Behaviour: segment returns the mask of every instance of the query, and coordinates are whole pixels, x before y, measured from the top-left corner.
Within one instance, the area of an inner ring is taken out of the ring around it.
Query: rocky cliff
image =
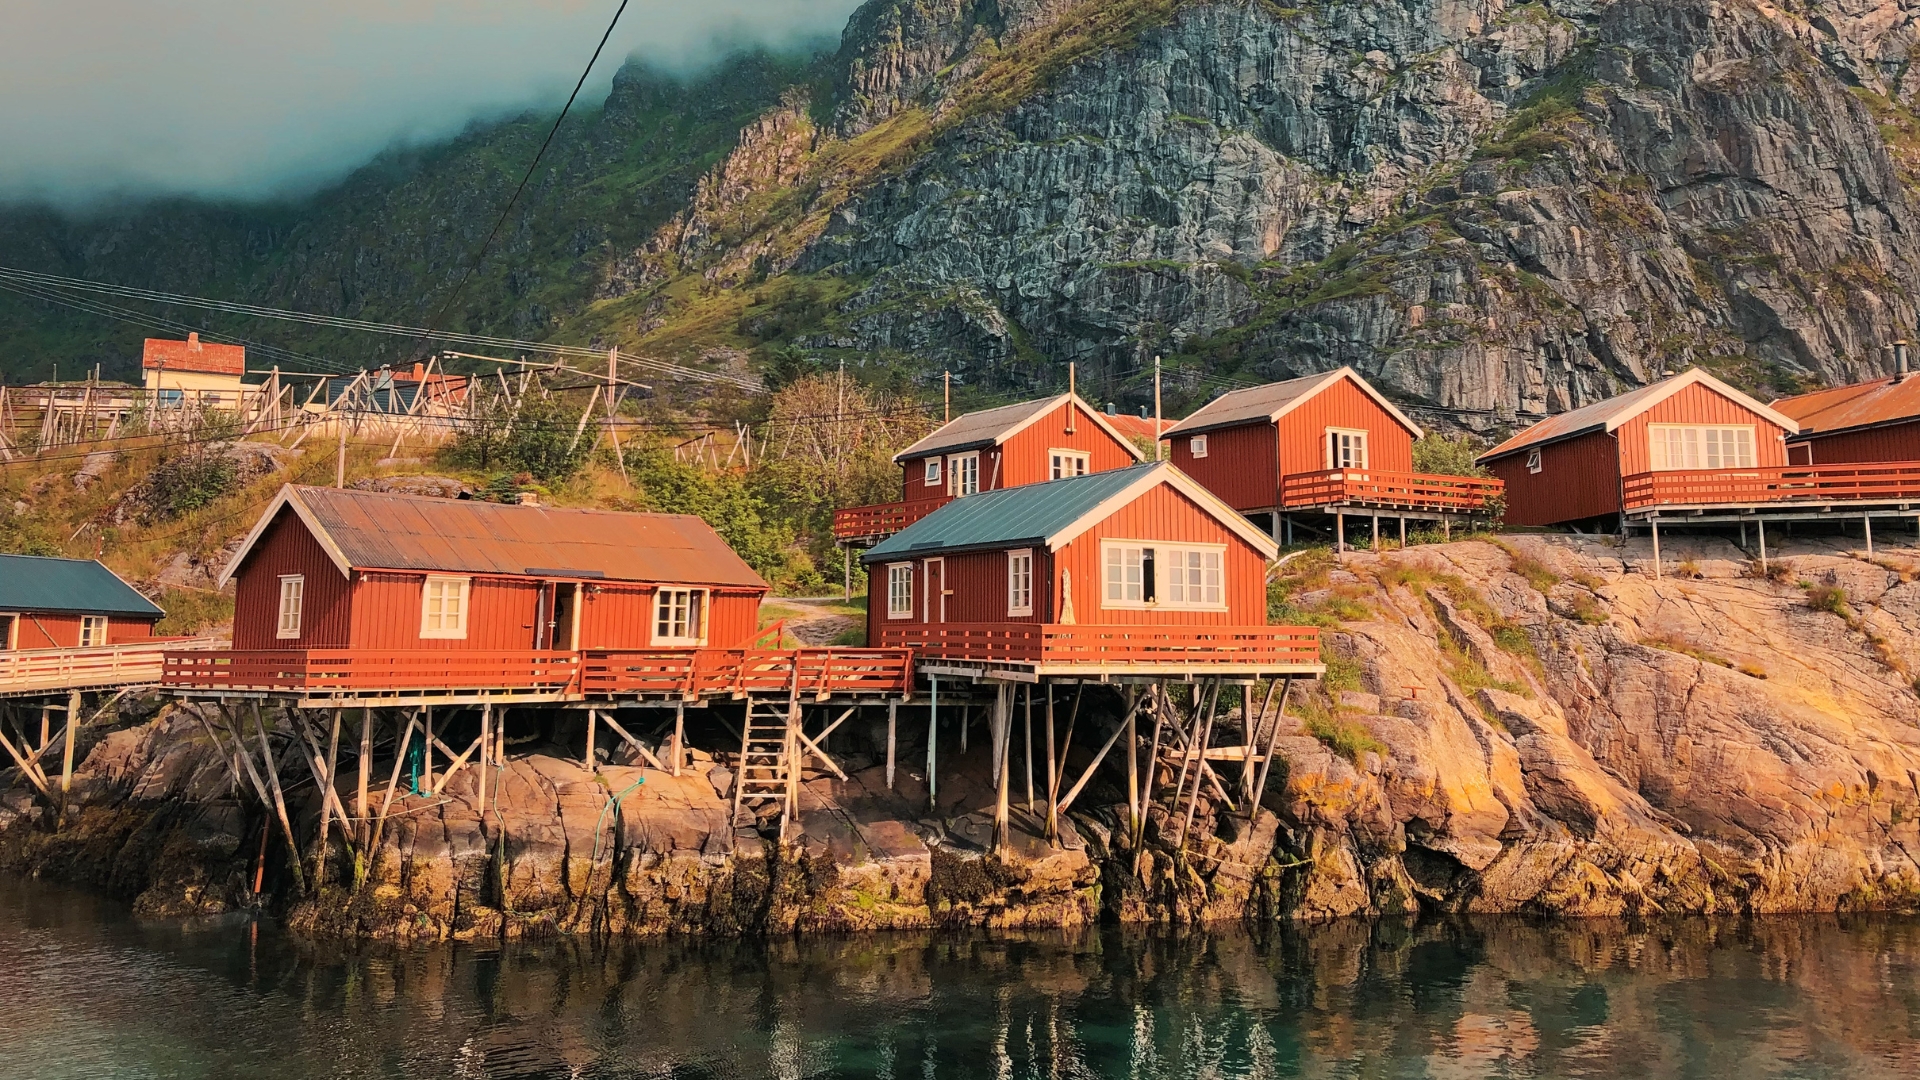
[[[920,376],[951,366],[968,383],[1007,393],[1055,383],[1074,360],[1101,397],[1145,401],[1144,365],[1167,355],[1178,406],[1227,381],[1263,380],[1350,362],[1440,425],[1487,430],[1582,403],[1698,362],[1763,393],[1863,376],[1886,366],[1880,346],[1913,326],[1920,135],[1909,56],[1916,16],[1908,0],[1416,0],[1386,5],[1360,0],[871,0],[849,21],[839,53],[807,69],[764,62],[684,92],[630,72],[598,118],[565,132],[556,165],[459,316],[465,327],[615,344],[695,361],[748,354],[878,363]],[[431,164],[384,163],[311,204],[264,217],[153,207],[89,225],[10,217],[8,257],[58,270],[126,276],[129,251],[146,251],[139,284],[177,278],[334,313],[421,318],[452,290],[461,251],[510,182],[525,124],[477,133]]]
[[[1644,543],[1532,536],[1293,560],[1275,590],[1279,614],[1329,625],[1327,679],[1295,688],[1277,732],[1275,767],[1258,816],[1203,798],[1184,851],[1172,738],[1165,740],[1142,849],[1129,846],[1120,755],[1094,773],[1056,848],[1039,839],[1040,823],[1016,808],[1012,850],[988,855],[992,799],[984,731],[961,753],[944,734],[939,806],[930,810],[918,768],[904,764],[891,791],[875,756],[884,720],[851,725],[835,744],[851,778],[809,774],[798,827],[782,845],[764,820],[731,822],[723,736],[682,776],[612,764],[590,772],[565,745],[533,738],[511,754],[486,815],[477,814],[471,769],[434,797],[400,795],[361,888],[337,845],[328,887],[308,896],[294,892],[276,825],[237,789],[192,710],[141,706],[91,741],[65,825],[19,781],[0,800],[0,866],[96,882],[158,915],[277,905],[298,925],[319,934],[488,937],[551,933],[772,933],[941,926],[1076,926],[1096,919],[1172,923],[1469,910],[1587,915],[1920,909],[1920,636],[1920,548],[1883,546],[1870,558],[1831,543],[1790,543],[1763,571],[1727,542],[1668,543],[1666,575],[1655,579]],[[310,859],[317,801],[287,770]],[[1082,730],[1110,731],[1116,703],[1095,691]],[[1244,720],[1228,709],[1213,745],[1240,743]],[[1080,736],[1068,776],[1087,767],[1095,739]],[[264,858],[266,896],[250,892]],[[924,760],[909,737],[901,761]]]

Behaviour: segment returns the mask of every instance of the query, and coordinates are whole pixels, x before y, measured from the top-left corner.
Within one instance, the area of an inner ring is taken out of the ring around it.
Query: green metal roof
[[[0,611],[121,615],[158,618],[165,613],[98,561],[0,554]]]
[[[1070,478],[997,490],[957,499],[877,545],[861,558],[864,564],[935,552],[1004,547],[1024,543],[1042,544],[1156,469],[1168,467],[1158,462]]]

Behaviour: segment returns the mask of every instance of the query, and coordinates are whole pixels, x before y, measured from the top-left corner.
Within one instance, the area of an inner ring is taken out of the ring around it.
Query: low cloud
[[[446,138],[477,118],[560,107],[619,0],[57,0],[8,0],[0,36],[0,201],[82,206],[110,198],[177,194],[251,198],[297,193],[342,175],[391,144]],[[581,101],[597,103],[623,60],[633,54],[663,67],[691,71],[741,46],[795,47],[836,35],[859,0],[631,0]]]

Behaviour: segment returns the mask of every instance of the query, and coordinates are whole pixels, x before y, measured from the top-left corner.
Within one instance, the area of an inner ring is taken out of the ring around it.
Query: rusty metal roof
[[[1910,376],[1902,381],[1886,378],[1780,399],[1772,403],[1771,408],[1800,422],[1802,438],[1907,421],[1920,420],[1920,377]]]
[[[766,589],[766,583],[700,517],[502,504],[399,494],[289,485],[285,487],[230,563],[222,580],[232,576],[274,517],[288,508],[303,520],[342,571],[358,568],[680,583]]]
[[[1144,460],[1144,454],[1104,416],[1075,394],[1063,394],[1054,397],[1024,402],[963,414],[894,456],[895,463],[940,453],[955,452],[998,445],[1032,424],[1063,404],[1072,402],[1133,453],[1137,460]]]
[[[1208,403],[1165,431],[1165,437],[1190,435],[1253,423],[1276,423],[1297,406],[1343,379],[1349,379],[1419,439],[1424,431],[1349,366],[1332,371],[1228,392]]]
[[[1530,448],[1598,431],[1609,432],[1692,385],[1700,385],[1777,424],[1791,433],[1800,429],[1797,420],[1763,404],[1696,367],[1678,376],[1662,380],[1537,422],[1475,459],[1483,463]]]

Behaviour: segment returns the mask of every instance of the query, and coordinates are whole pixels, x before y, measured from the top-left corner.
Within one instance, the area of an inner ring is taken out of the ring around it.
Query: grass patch
[[[1331,694],[1348,691],[1358,691],[1362,689],[1362,667],[1358,661],[1336,656],[1325,657],[1326,672],[1322,678],[1323,687]]]
[[[1736,662],[1708,651],[1693,643],[1670,635],[1656,635],[1641,639],[1641,644],[1654,648],[1687,656],[1701,662],[1736,671],[1757,679],[1767,679],[1767,673],[1756,665]]]
[[[1509,556],[1512,571],[1526,579],[1533,588],[1544,595],[1564,580],[1556,570],[1538,558],[1524,552],[1506,542],[1496,540],[1492,542]]]
[[[1356,722],[1339,718],[1317,705],[1300,706],[1295,714],[1308,734],[1357,767],[1366,753],[1370,752],[1386,757],[1388,747],[1374,737],[1366,728]]]
[[[1588,625],[1602,625],[1610,621],[1610,615],[1602,609],[1595,597],[1589,593],[1582,592],[1574,594],[1570,602],[1576,621]]]
[[[1845,589],[1836,585],[1802,582],[1808,605],[1813,610],[1827,612],[1850,620],[1853,616]]]
[[[1335,629],[1349,622],[1365,621],[1374,617],[1376,611],[1365,601],[1372,591],[1356,583],[1329,583],[1335,564],[1331,547],[1313,547],[1296,553],[1275,571],[1269,586],[1268,622],[1278,625],[1309,625]]]
[[[233,596],[211,590],[168,588],[154,601],[167,613],[155,627],[155,636],[193,636],[222,625],[230,624],[234,615],[235,601]]]

